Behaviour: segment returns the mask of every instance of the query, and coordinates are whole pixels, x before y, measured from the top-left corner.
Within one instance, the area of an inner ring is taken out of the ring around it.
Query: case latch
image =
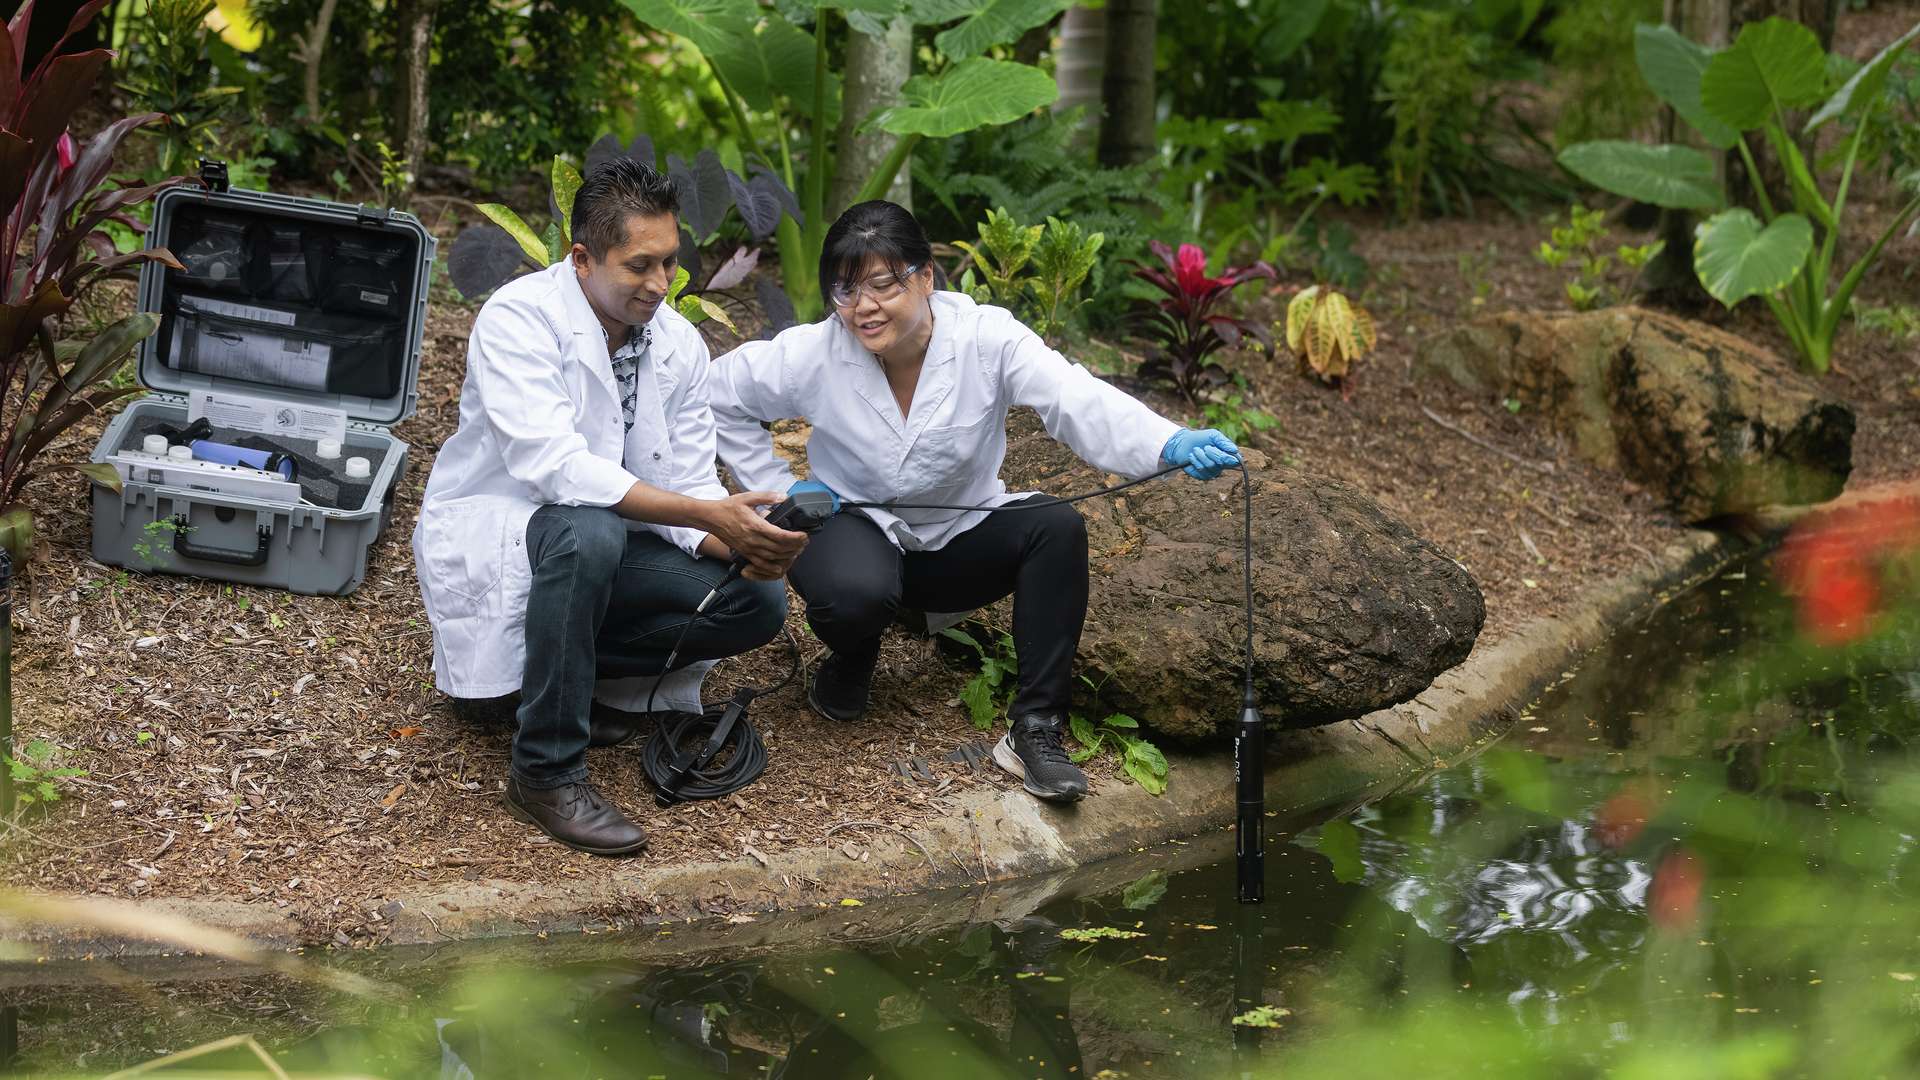
[[[200,180],[208,190],[215,193],[227,193],[230,188],[228,167],[224,161],[212,159],[199,159]]]
[[[364,204],[359,204],[356,209],[355,216],[357,224],[384,227],[390,224],[393,211],[391,207],[375,207]]]

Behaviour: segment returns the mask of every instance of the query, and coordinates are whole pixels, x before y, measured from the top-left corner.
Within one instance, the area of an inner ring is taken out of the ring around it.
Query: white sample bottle
[[[364,479],[370,477],[370,464],[367,458],[361,457],[347,458],[345,465],[345,476],[350,479]]]

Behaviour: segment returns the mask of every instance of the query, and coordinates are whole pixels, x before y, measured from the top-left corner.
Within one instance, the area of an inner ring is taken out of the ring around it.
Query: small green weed
[[[167,564],[174,556],[174,546],[177,536],[192,531],[191,527],[179,525],[173,518],[152,520],[142,527],[143,538],[132,544],[132,550],[137,558],[146,566],[156,568]]]
[[[58,801],[62,796],[60,781],[88,775],[86,770],[55,765],[56,746],[44,740],[34,740],[21,747],[19,758],[0,758],[0,762],[9,769],[16,788],[17,803],[22,807],[37,803],[44,806]]]
[[[1618,245],[1612,255],[1603,251],[1608,232],[1604,210],[1590,210],[1577,202],[1570,206],[1569,225],[1551,225],[1550,239],[1542,242],[1535,254],[1539,261],[1554,269],[1570,265],[1577,268],[1576,276],[1565,284],[1565,293],[1575,310],[1586,311],[1622,302],[1628,292],[1613,281],[1615,264],[1636,271],[1661,252],[1665,244],[1659,241],[1639,246]]]
[[[1122,940],[1142,938],[1149,935],[1137,930],[1124,930],[1109,926],[1080,929],[1070,928],[1060,930],[1060,936],[1063,940],[1082,943],[1091,943],[1103,940]]]
[[[1279,426],[1279,421],[1264,410],[1246,403],[1242,393],[1230,393],[1217,402],[1203,403],[1201,426],[1217,428],[1231,441],[1241,445],[1253,433],[1269,431]]]
[[[1920,308],[1913,305],[1896,303],[1886,306],[1854,305],[1853,318],[1861,330],[1882,335],[1896,340],[1909,341],[1920,339]]]

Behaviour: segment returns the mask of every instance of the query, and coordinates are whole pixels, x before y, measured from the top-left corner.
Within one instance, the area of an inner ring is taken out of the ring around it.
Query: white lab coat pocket
[[[458,618],[485,612],[502,579],[507,547],[506,526],[513,515],[503,513],[502,500],[483,497],[457,501],[432,508],[421,523],[422,583],[435,594],[435,606],[445,618]]]
[[[903,479],[908,493],[969,486],[989,460],[985,450],[1003,419],[997,410],[990,410],[985,414],[962,424],[929,427],[920,434],[909,452]]]

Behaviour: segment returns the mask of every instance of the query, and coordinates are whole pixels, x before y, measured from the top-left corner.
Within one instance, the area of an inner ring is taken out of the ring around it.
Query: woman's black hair
[[[929,241],[916,219],[903,207],[885,200],[873,200],[851,206],[830,226],[824,238],[819,266],[819,285],[825,311],[835,311],[830,289],[837,283],[852,283],[872,259],[878,258],[898,275],[905,277],[908,267],[932,267],[932,254]]]

